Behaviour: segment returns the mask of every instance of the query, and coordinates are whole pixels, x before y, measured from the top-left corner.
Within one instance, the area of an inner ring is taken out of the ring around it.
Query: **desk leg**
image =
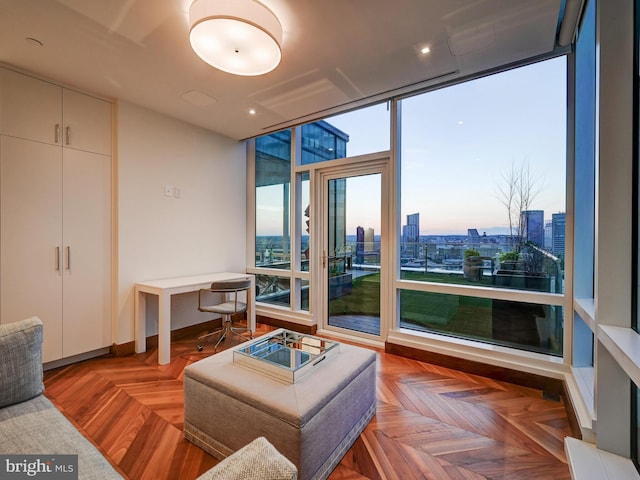
[[[145,293],[136,289],[134,292],[134,328],[135,350],[136,353],[142,353],[146,351],[146,329],[145,325],[146,319],[146,298]]]
[[[158,363],[162,365],[170,363],[170,358],[171,354],[170,350],[171,334],[170,325],[171,327],[171,295],[162,291],[159,297],[158,320]]]

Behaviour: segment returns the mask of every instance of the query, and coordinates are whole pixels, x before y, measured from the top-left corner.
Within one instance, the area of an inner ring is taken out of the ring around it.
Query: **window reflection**
[[[255,258],[256,266],[268,266],[269,268],[290,269],[290,230],[289,222],[291,171],[291,132],[288,130],[264,136],[256,139],[256,245]]]
[[[434,332],[552,355],[562,355],[563,324],[563,312],[560,306],[538,304],[417,291],[402,290],[400,294],[400,327],[419,331]]]

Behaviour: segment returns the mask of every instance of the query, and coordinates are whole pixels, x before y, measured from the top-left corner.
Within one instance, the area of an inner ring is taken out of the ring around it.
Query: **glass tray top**
[[[334,341],[283,329],[279,329],[248,344],[244,344],[233,351],[234,362],[235,362],[276,378],[293,383],[313,369],[318,364],[339,350],[339,343]]]

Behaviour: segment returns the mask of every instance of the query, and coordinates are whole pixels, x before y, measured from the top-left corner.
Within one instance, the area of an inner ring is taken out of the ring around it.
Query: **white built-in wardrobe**
[[[110,102],[6,68],[0,69],[0,323],[7,323],[37,315],[44,323],[43,361],[48,362],[111,346],[111,192],[112,106]]]

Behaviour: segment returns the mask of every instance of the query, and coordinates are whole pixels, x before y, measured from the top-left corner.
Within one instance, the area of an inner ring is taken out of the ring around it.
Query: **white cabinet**
[[[35,315],[39,316],[44,323],[45,341],[43,345],[43,359],[47,361],[62,357],[62,282],[61,269],[62,211],[60,207],[62,178],[62,149],[51,145],[0,135],[0,289],[1,323],[8,323]]]
[[[65,149],[63,160],[62,208],[63,212],[63,237],[62,241],[64,262],[62,272],[63,280],[63,357],[69,356],[111,345],[111,206],[111,163],[109,157],[97,154]]]
[[[100,99],[4,68],[0,68],[0,134],[111,156],[111,104]]]
[[[102,100],[68,89],[63,89],[63,123],[62,140],[65,147],[107,155],[111,155],[111,104]]]
[[[8,69],[0,68],[0,134],[23,138],[45,143],[61,145],[62,119],[62,91],[61,87]]]
[[[33,315],[40,317],[44,324],[43,362],[51,361],[112,345],[111,319],[111,106],[108,102],[4,69],[0,70],[0,323],[8,323]],[[33,98],[48,106],[56,103],[49,97],[58,97],[58,113],[40,116]],[[21,110],[19,99],[25,102]]]

